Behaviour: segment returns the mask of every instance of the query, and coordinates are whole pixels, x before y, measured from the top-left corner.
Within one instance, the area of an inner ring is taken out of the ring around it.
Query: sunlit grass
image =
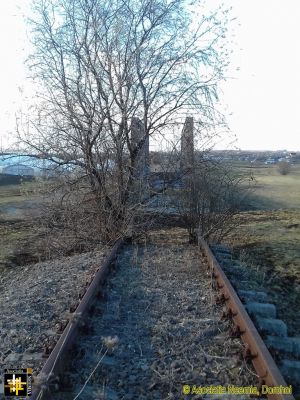
[[[33,191],[35,186],[35,182],[25,182],[21,184],[4,185],[0,185],[0,205],[11,205],[11,203],[17,202],[21,202],[27,200],[31,197],[33,196]]]
[[[250,208],[254,208],[256,211],[248,211],[241,214],[241,223],[238,235],[234,234],[228,239],[234,247],[238,248],[249,249],[256,261],[271,267],[281,275],[293,279],[300,280],[300,164],[292,166],[291,172],[287,175],[280,175],[277,165],[255,167],[251,168],[251,172],[255,180],[255,186],[253,196],[250,202]],[[238,167],[240,170],[249,171],[249,168]]]
[[[241,249],[249,251],[253,258],[253,261],[259,265],[274,269],[273,271],[293,281],[300,281],[300,211],[291,210],[273,211],[265,211],[245,212],[240,217],[240,223],[238,235],[234,233],[227,239],[228,243],[236,249]]]
[[[256,209],[300,209],[300,164],[292,165],[291,172],[287,175],[281,175],[278,170],[278,165],[270,166],[247,168],[243,168],[244,171],[251,172],[255,179],[254,194],[253,198],[250,204]]]
[[[29,238],[32,232],[32,226],[28,225],[25,220],[24,210],[22,207],[25,202],[32,199],[33,197],[34,182],[27,182],[22,184],[0,185],[0,261],[0,265],[6,264],[15,251],[19,249],[22,244]]]
[[[226,240],[236,252],[244,257],[249,268],[259,269],[265,277],[263,285],[268,291],[270,298],[276,305],[279,317],[288,323],[290,334],[299,333],[300,321],[300,315],[295,317],[295,310],[300,309],[300,183],[300,165],[293,165],[291,173],[285,176],[281,175],[276,166],[263,166],[250,169],[255,179],[255,190],[249,205],[251,210],[241,213],[238,231],[232,233]],[[239,166],[239,170],[249,171],[249,168],[243,168]]]

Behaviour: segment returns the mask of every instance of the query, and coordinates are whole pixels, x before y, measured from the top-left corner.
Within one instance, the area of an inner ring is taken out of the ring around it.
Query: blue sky
[[[233,7],[232,16],[237,18],[234,24],[235,42],[232,65],[227,82],[222,85],[223,94],[222,101],[228,112],[228,121],[233,132],[237,137],[236,145],[242,149],[265,149],[276,150],[281,149],[300,150],[300,49],[299,45],[300,31],[300,0],[224,0],[225,5]],[[25,82],[26,73],[23,63],[30,48],[26,36],[26,28],[23,15],[28,13],[30,0],[1,0],[0,5],[0,49],[1,53],[0,74],[0,127],[1,143],[5,146],[9,133],[14,130],[14,115],[18,108],[22,106],[22,89],[29,90]],[[217,6],[220,2],[216,0],[208,0],[209,7]],[[226,147],[226,140],[218,147]]]

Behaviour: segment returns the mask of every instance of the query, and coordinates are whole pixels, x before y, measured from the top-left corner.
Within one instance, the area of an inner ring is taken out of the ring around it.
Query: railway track
[[[252,361],[259,378],[259,386],[266,385],[272,387],[287,386],[286,380],[300,396],[300,338],[288,338],[287,333],[287,328],[284,322],[276,318],[276,307],[272,304],[266,303],[267,297],[266,292],[251,290],[239,290],[237,293],[219,264],[218,260],[227,266],[227,274],[235,276],[235,283],[240,277],[236,276],[237,272],[241,272],[241,267],[233,257],[231,252],[225,248],[214,246],[214,254],[203,239],[199,238],[199,244],[203,251],[207,259],[214,278],[216,279],[216,285],[220,292],[219,299],[226,307],[225,316],[232,319],[235,325],[235,334],[242,339],[246,346],[244,357]],[[276,399],[293,399],[293,396],[283,395],[278,394],[270,397]],[[280,370],[271,355],[270,352],[274,355],[281,365]],[[265,338],[265,343],[262,339],[261,335]],[[250,315],[254,321],[251,320]]]
[[[251,290],[247,290],[247,285],[249,288],[249,275],[251,275],[246,266],[241,264],[239,260],[237,260],[229,249],[223,246],[214,246],[212,251],[205,242],[200,240],[199,243],[203,250],[207,258],[221,292],[220,300],[226,305],[228,315],[233,318],[236,324],[238,334],[248,346],[247,351],[248,357],[252,358],[261,381],[274,386],[284,377],[297,394],[297,398],[300,398],[300,337],[290,337],[288,334],[288,326],[280,319],[278,319],[275,305],[268,302],[268,295],[263,287],[255,287]],[[273,374],[274,360],[279,366],[280,373],[278,376],[278,370]],[[253,322],[259,334],[254,335],[250,332],[253,328]],[[269,351],[274,359],[273,361],[269,358]],[[228,281],[228,277],[233,284],[223,281],[224,279]],[[233,300],[235,296],[239,297]],[[256,353],[257,357],[253,357]]]
[[[289,378],[287,383],[240,300],[246,300],[246,307],[251,316],[257,302],[250,301],[252,296],[266,298],[256,292],[245,292],[236,293],[220,266],[218,260],[230,259],[231,255],[226,249],[214,248],[215,255],[203,240],[199,238],[199,245],[206,262],[206,266],[194,246],[182,245],[182,239],[174,239],[170,244],[170,231],[162,232],[146,243],[133,244],[123,240],[118,241],[98,271],[66,326],[35,382],[32,399],[66,399],[158,399],[201,398],[193,393],[183,394],[183,385],[191,390],[197,385],[203,387],[216,386],[259,387],[263,385],[279,387],[295,386],[294,376],[284,373]],[[219,292],[218,302],[226,306],[226,321],[219,322],[222,306],[214,306],[214,293],[211,288],[211,275]],[[272,394],[267,397],[276,400],[293,400],[293,394]],[[287,367],[291,359],[281,357],[285,371],[297,371],[297,359],[291,369]],[[228,329],[233,321],[235,325],[234,334],[238,339],[229,339]],[[222,397],[209,396],[209,398],[234,399],[235,395],[228,394]],[[112,268],[105,288],[98,290]],[[269,335],[268,341],[276,342],[277,336]],[[265,303],[261,303],[261,309],[268,309]],[[254,367],[254,371],[249,367],[251,361]],[[250,397],[247,393],[242,400]],[[245,345],[241,345],[240,338]]]

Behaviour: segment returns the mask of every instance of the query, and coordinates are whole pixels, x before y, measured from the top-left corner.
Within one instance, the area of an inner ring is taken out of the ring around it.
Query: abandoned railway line
[[[241,398],[251,398],[249,393],[262,385],[275,386],[293,386],[293,394],[274,394],[268,398],[290,400],[299,398],[299,355],[298,351],[299,339],[288,337],[283,321],[276,321],[274,307],[266,302],[266,294],[256,288],[239,287],[235,282],[244,282],[235,270],[233,257],[229,250],[221,246],[216,246],[209,249],[206,243],[200,240],[200,247],[189,244],[183,229],[173,228],[150,232],[147,238],[141,242],[118,241],[111,250],[79,296],[69,306],[69,316],[56,325],[56,341],[44,349],[43,357],[19,358],[19,366],[32,367],[34,371],[33,399],[122,399],[237,398],[233,388],[244,387],[247,392]],[[232,388],[224,395],[196,394],[197,387],[218,387]],[[237,292],[231,286],[224,273],[220,268],[221,263]],[[257,332],[249,316],[261,332]],[[271,352],[271,356],[264,342]]]
[[[187,398],[188,394],[183,394],[183,389],[192,391],[194,387],[220,387],[233,388],[225,396],[190,394],[190,398],[235,398],[234,387],[258,388],[262,385],[275,386],[292,385],[295,392],[299,361],[288,359],[297,347],[297,340],[269,333],[267,340],[277,355],[276,362],[281,363],[279,370],[238,298],[247,301],[246,307],[250,315],[260,314],[273,307],[266,304],[266,295],[254,290],[240,290],[238,296],[229,283],[217,260],[229,260],[231,256],[229,251],[221,247],[213,247],[214,255],[205,242],[200,240],[200,247],[189,245],[183,229],[174,229],[155,231],[143,242],[132,243],[121,240],[115,244],[84,293],[70,307],[71,316],[58,327],[59,335],[54,348],[49,348],[44,352],[49,353],[42,368],[36,367],[39,373],[34,382],[33,399],[171,399]],[[294,395],[284,394],[274,394],[268,398],[292,400]],[[278,357],[278,352],[282,351],[284,340],[288,341],[287,348],[294,350]],[[242,398],[250,398],[249,391]],[[34,356],[30,363],[34,368]]]

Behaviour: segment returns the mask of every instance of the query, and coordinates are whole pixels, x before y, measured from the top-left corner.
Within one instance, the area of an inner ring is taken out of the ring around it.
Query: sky
[[[300,32],[300,0],[223,0],[225,6],[232,7],[231,16],[238,18],[233,22],[231,34],[235,34],[231,62],[227,80],[222,85],[221,103],[226,110],[228,125],[237,139],[233,146],[245,150],[300,150],[300,48],[299,44]],[[15,128],[15,113],[21,107],[26,87],[26,70],[23,63],[30,49],[27,36],[24,15],[28,15],[30,0],[0,0],[0,52],[1,56],[0,71],[0,147],[6,147],[10,136]],[[221,3],[217,0],[206,0],[210,7],[214,7]],[[228,148],[229,144],[225,140],[218,143],[219,148]]]
[[[240,25],[236,27],[236,50],[231,60],[233,65],[240,69],[234,73],[234,79],[229,79],[224,86],[224,99],[233,115],[227,118],[232,130],[238,137],[238,145],[243,149],[277,149],[300,150],[300,48],[299,44],[300,34],[300,2],[296,0],[226,0],[224,4],[230,3],[233,8],[232,12],[237,18]]]

